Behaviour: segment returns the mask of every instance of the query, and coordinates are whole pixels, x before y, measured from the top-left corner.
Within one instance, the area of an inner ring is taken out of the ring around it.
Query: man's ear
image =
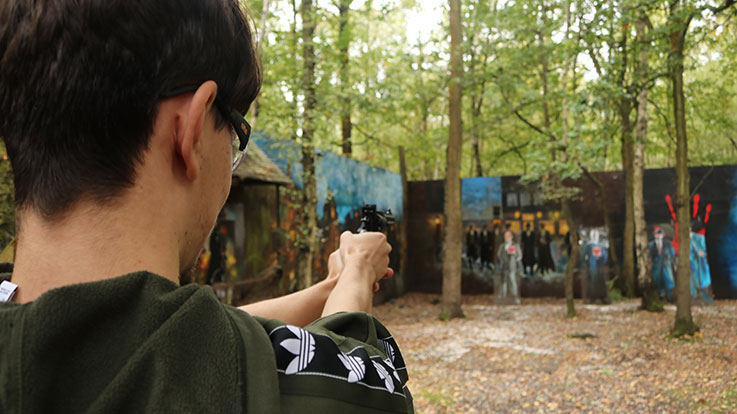
[[[199,146],[207,115],[213,106],[217,93],[217,84],[213,81],[206,81],[196,90],[192,96],[187,98],[189,100],[188,105],[184,105],[180,114],[175,139],[175,148],[180,155],[184,164],[187,177],[190,180],[195,180],[198,176],[200,171]]]

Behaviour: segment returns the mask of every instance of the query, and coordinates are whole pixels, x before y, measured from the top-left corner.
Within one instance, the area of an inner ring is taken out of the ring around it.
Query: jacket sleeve
[[[340,412],[361,413],[389,412],[394,413],[414,413],[412,397],[407,387],[408,377],[404,360],[396,342],[389,331],[376,318],[364,313],[338,313],[318,320],[303,329],[277,321],[260,319],[270,338],[274,351],[281,395],[281,407],[284,412],[317,413]]]

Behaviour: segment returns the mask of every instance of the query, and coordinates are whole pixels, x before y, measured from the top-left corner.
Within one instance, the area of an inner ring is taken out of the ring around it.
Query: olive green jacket
[[[29,304],[0,303],[0,412],[7,413],[242,413],[413,413],[411,396],[406,386],[408,376],[399,349],[387,330],[373,317],[360,313],[343,313],[320,319],[303,330],[278,321],[255,318],[235,308],[220,304],[210,288],[194,285],[180,287],[168,280],[146,271],[98,282],[68,286],[52,290]]]

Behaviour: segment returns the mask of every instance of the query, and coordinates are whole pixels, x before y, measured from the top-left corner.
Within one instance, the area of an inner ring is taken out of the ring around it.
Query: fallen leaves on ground
[[[586,305],[576,302],[577,318],[565,319],[565,301],[553,299],[523,299],[521,306],[495,306],[491,296],[466,296],[463,303],[464,318],[444,322],[439,320],[440,308],[437,295],[411,293],[391,303],[376,307],[374,313],[393,333],[403,352],[410,374],[410,384],[417,414],[452,413],[737,413],[737,301],[719,301],[709,306],[693,308],[694,319],[701,328],[700,334],[686,340],[670,339],[668,333],[674,321],[675,307],[669,305],[662,314],[638,311],[639,301],[633,300],[607,305]]]

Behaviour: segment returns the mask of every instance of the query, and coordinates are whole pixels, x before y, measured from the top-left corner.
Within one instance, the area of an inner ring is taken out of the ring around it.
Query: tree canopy
[[[668,68],[670,2],[552,0],[462,1],[463,40],[464,144],[461,172],[463,177],[483,175],[515,175],[540,176],[553,165],[563,178],[580,175],[582,165],[590,171],[623,169],[621,108],[616,103],[629,98],[634,105],[641,84],[636,71],[638,53],[644,47],[637,39],[636,20],[644,14],[652,27],[647,53],[650,61],[647,147],[644,158],[646,169],[675,166],[675,133]],[[342,103],[349,97],[352,128],[352,157],[399,172],[398,145],[406,148],[409,180],[440,179],[445,176],[445,144],[448,132],[449,36],[447,3],[411,1],[334,1],[315,2],[315,87],[314,143],[320,148],[341,153]],[[695,14],[687,32],[684,76],[691,165],[727,164],[737,162],[737,85],[732,74],[737,64],[737,27],[734,23],[734,6],[717,15],[718,2],[694,1],[686,7]],[[264,8],[263,1],[248,2],[258,27],[265,28],[262,41],[265,81],[260,101],[257,127],[273,137],[300,139],[304,95],[300,87],[302,66],[299,6],[295,0],[275,0]],[[562,149],[570,157],[551,161],[550,153]],[[565,149],[559,147],[565,123],[568,142]],[[633,105],[630,113],[634,122],[637,107]],[[350,29],[341,31],[341,20]]]

